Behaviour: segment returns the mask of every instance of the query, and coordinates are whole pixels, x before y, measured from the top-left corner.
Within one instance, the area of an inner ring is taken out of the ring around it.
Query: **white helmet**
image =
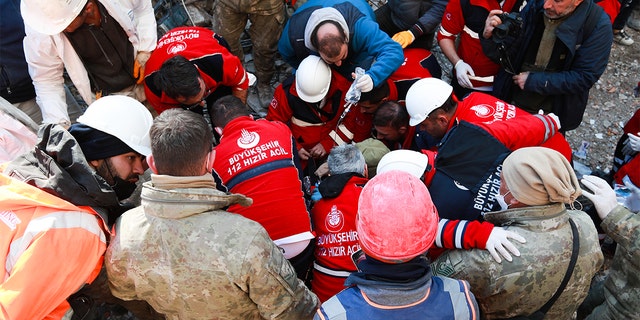
[[[430,113],[444,104],[451,95],[453,90],[452,86],[441,80],[436,78],[424,78],[414,83],[409,89],[406,95],[405,104],[410,117],[409,126],[416,126],[426,119]]]
[[[328,92],[331,82],[331,68],[319,57],[314,55],[310,55],[301,62],[296,72],[295,77],[296,90],[300,98],[305,101],[310,103],[314,103],[318,102],[324,98]]]
[[[377,174],[394,170],[398,170],[406,172],[418,178],[422,178],[424,175],[430,160],[426,154],[411,150],[401,149],[392,151],[384,155],[379,162],[377,168]]]
[[[151,147],[149,133],[153,120],[152,115],[143,104],[133,98],[121,95],[112,95],[100,98],[91,104],[84,113],[84,114],[77,119],[78,122],[111,135],[119,139],[131,148],[142,155],[147,156],[151,154]]]
[[[63,31],[80,13],[89,0],[21,0],[21,13],[24,20],[24,23],[38,32],[49,35],[54,35]]]

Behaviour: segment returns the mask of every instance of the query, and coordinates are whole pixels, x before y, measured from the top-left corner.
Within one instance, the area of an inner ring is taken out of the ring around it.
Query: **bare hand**
[[[327,153],[325,149],[322,145],[323,144],[318,143],[317,145],[312,148],[311,149],[309,152],[312,157],[316,158],[320,158],[324,157]]]
[[[529,72],[522,72],[518,74],[513,76],[512,79],[514,80],[514,84],[515,84],[519,86],[521,90],[524,90],[524,87],[529,74]]]
[[[301,148],[298,150],[298,154],[301,160],[310,160],[308,159],[312,156],[311,155],[306,149],[302,148]]]
[[[501,19],[497,16],[503,13],[503,12],[504,11],[500,10],[495,9],[497,10],[491,10],[485,22],[485,27],[483,32],[483,36],[485,39],[489,39],[492,35],[493,29],[498,25],[502,23]]]

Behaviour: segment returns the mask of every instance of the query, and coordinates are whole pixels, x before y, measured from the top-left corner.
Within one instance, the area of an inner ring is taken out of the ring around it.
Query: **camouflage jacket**
[[[445,253],[432,263],[433,274],[467,280],[478,302],[484,319],[498,319],[531,314],[543,306],[557,290],[567,270],[572,252],[572,232],[568,219],[571,218],[577,226],[580,242],[579,256],[571,278],[563,292],[547,314],[546,319],[570,319],[587,294],[592,278],[603,264],[603,256],[599,246],[597,231],[590,217],[585,212],[574,210],[566,210],[563,204],[510,209],[505,211],[487,213],[484,219],[500,226],[504,226],[524,237],[527,242],[523,244],[517,243],[521,256],[515,257],[512,262],[495,263],[488,251],[478,249],[468,250],[453,250]]]
[[[173,177],[152,175],[152,180],[143,185],[141,206],[125,213],[116,223],[112,240],[105,259],[111,288],[114,295],[123,299],[142,299],[148,301],[157,311],[166,315],[168,319],[311,319],[318,305],[318,299],[297,279],[295,271],[259,224],[236,214],[226,212],[221,209],[235,203],[251,204],[251,200],[240,194],[228,194],[205,186],[209,184],[214,185],[212,176],[208,174],[201,177]],[[171,182],[170,188],[160,189],[157,183],[158,177]]]
[[[613,240],[617,242],[617,248],[612,263],[609,274],[605,281],[604,286],[605,303],[608,313],[615,319],[636,319],[640,318],[640,215],[636,214],[621,206],[617,206],[603,221],[601,225],[604,230]]]

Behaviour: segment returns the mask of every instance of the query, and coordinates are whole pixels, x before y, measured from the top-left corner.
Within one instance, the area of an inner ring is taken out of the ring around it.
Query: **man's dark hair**
[[[178,108],[166,110],[155,118],[150,130],[150,136],[152,153],[158,174],[177,176],[196,176],[201,175],[202,166],[206,159],[207,153],[212,150],[212,132],[202,116],[196,113]]]
[[[381,102],[385,98],[389,96],[390,90],[388,82],[385,79],[382,84],[372,90],[368,92],[362,92],[361,95],[360,101],[364,102],[368,102],[372,104],[376,104]]]
[[[403,126],[408,126],[409,122],[409,115],[406,109],[406,107],[401,105],[395,101],[386,101],[380,105],[374,114],[373,121],[373,125],[376,126],[386,127],[386,126],[398,129]]]
[[[449,98],[443,103],[444,104],[435,110],[440,110],[448,114],[452,114],[455,110],[457,106],[457,102],[454,99],[454,98],[453,94],[449,96]]]
[[[232,95],[228,95],[217,100],[213,104],[210,111],[213,119],[213,123],[215,127],[224,128],[228,122],[232,121],[232,120],[241,116],[246,116],[250,114],[249,110],[245,104],[238,98]]]
[[[317,50],[325,55],[329,58],[333,58],[339,55],[341,51],[342,45],[347,43],[346,36],[344,30],[341,25],[337,22],[332,20],[325,20],[318,24],[312,32],[311,37],[311,43]],[[338,35],[333,34],[325,35],[322,39],[318,39],[317,35],[319,28],[326,24],[330,24],[334,25],[338,29],[339,33]]]
[[[183,56],[176,55],[165,61],[157,72],[154,80],[155,82],[155,86],[159,88],[169,97],[176,100],[179,97],[189,98],[197,95],[200,93],[201,89],[199,81],[200,76],[198,70],[194,64]]]

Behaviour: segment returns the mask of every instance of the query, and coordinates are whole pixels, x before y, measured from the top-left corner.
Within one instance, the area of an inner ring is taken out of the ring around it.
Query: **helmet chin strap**
[[[110,185],[109,186],[113,188],[115,186],[116,182],[116,176],[113,175],[110,164],[110,160],[108,159],[104,159],[104,162],[106,166],[111,179],[112,183],[106,182]]]

